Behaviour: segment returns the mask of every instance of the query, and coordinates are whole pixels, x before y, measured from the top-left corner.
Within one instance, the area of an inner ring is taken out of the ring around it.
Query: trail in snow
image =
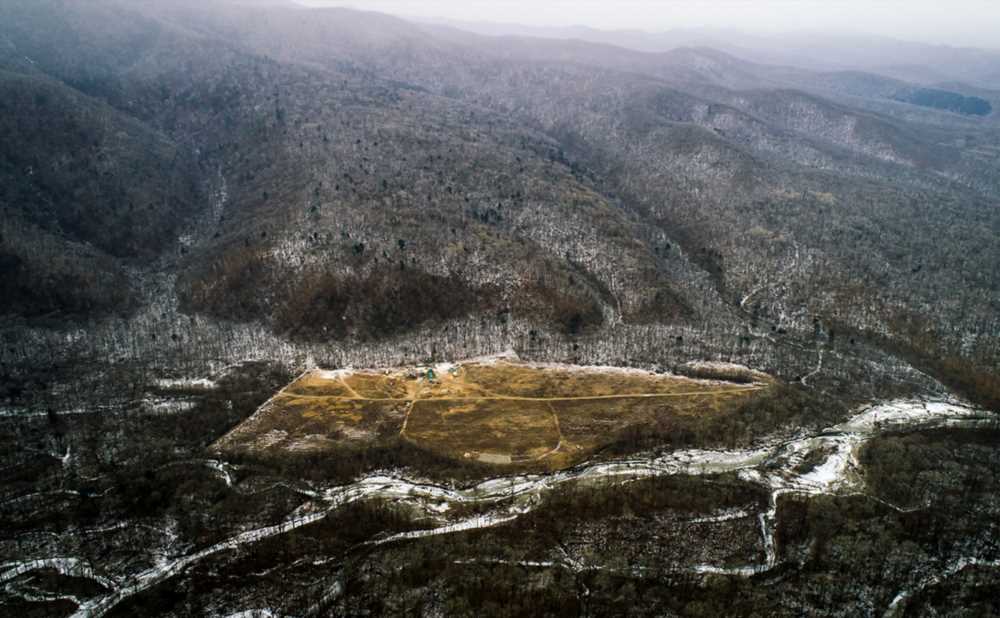
[[[746,518],[752,515],[753,513],[749,506],[744,508],[737,508],[723,509],[716,514],[711,516],[698,517],[687,520],[690,523],[718,523]]]
[[[814,370],[808,374],[802,377],[801,382],[803,385],[807,385],[807,380],[813,376],[817,374],[822,370],[824,355],[824,349],[819,347],[818,353],[818,357],[817,364]]]
[[[217,383],[209,378],[183,378],[179,379],[157,379],[154,383],[158,388],[165,389],[194,389],[211,390],[217,388]]]
[[[422,538],[470,530],[492,527],[512,521],[522,513],[513,513],[508,515],[491,514],[476,516],[454,523],[435,528],[410,531],[394,534],[384,538],[371,541],[372,545],[379,545],[400,540],[406,540]]]
[[[183,571],[189,566],[207,557],[223,551],[254,543],[269,537],[281,534],[323,519],[334,506],[329,509],[283,522],[277,525],[248,531],[194,553],[149,569],[132,578],[130,582],[107,595],[81,604],[72,616],[80,618],[96,618],[104,615],[122,601],[143,591]]]
[[[616,479],[627,481],[640,478],[679,475],[705,475],[734,472],[743,480],[765,486],[771,491],[767,511],[758,514],[765,554],[764,563],[730,567],[697,564],[689,569],[695,572],[748,576],[769,570],[777,564],[774,536],[778,501],[781,495],[859,494],[864,488],[856,455],[858,447],[873,436],[892,431],[944,427],[997,427],[997,416],[953,403],[903,400],[868,407],[849,420],[815,435],[773,444],[763,448],[723,451],[688,449],[660,455],[589,464],[547,475],[522,475],[490,479],[466,488],[450,488],[379,473],[346,485],[301,492],[311,499],[282,524],[249,530],[188,555],[165,561],[118,586],[108,586],[113,592],[80,605],[75,617],[100,617],[122,601],[184,571],[188,567],[212,555],[245,546],[319,521],[340,507],[360,500],[377,499],[405,504],[426,515],[433,527],[373,538],[367,544],[375,545],[496,526],[509,522],[537,507],[543,494],[565,483]],[[459,521],[448,520],[447,513],[455,505],[482,505],[493,509]],[[748,511],[736,509],[702,519],[706,522],[717,522],[751,515]],[[230,485],[233,479],[220,461],[217,468]],[[31,571],[25,562],[11,567]],[[206,463],[215,468],[215,459]]]
[[[119,586],[113,581],[96,573],[89,564],[75,558],[50,558],[8,563],[0,565],[0,585],[9,582],[24,574],[41,569],[51,569],[65,576],[89,579],[110,590],[116,590]]]
[[[279,618],[279,615],[268,609],[252,609],[228,614],[223,618]]]
[[[924,578],[911,588],[903,590],[893,599],[884,615],[884,618],[894,618],[901,615],[905,608],[906,604],[913,595],[918,593],[930,586],[938,584],[969,567],[1000,568],[1000,560],[985,560],[967,557],[963,557],[952,562],[939,573]]]

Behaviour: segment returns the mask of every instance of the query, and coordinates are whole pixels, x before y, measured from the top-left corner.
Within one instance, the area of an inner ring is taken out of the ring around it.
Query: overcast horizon
[[[678,0],[657,3],[650,0],[627,0],[623,2],[555,0],[543,3],[520,0],[490,1],[472,0],[294,0],[306,6],[339,6],[387,13],[410,19],[436,19],[461,22],[476,22],[543,27],[583,26],[601,30],[637,30],[654,33],[680,29],[730,29],[752,34],[815,32],[843,35],[875,35],[910,41],[963,47],[1000,48],[996,40],[1000,27],[1000,3],[981,0],[956,0],[944,6],[939,2],[923,0],[873,2],[861,0],[843,0],[836,2],[813,0],[721,0],[712,1]]]

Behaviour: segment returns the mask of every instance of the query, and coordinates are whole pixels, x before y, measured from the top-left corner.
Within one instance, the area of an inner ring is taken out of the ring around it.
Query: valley
[[[345,8],[304,6],[286,1],[0,0],[0,614],[24,616],[605,616],[1000,616],[1000,271],[1000,58],[994,52],[882,40],[765,38],[542,29],[458,27]],[[910,64],[887,66],[871,55],[874,48]]]
[[[948,401],[899,400],[868,405],[844,421],[813,434],[763,436],[753,448],[731,450],[696,448],[647,452],[576,465],[554,473],[490,475],[501,463],[486,459],[482,481],[441,483],[415,478],[402,471],[374,470],[349,483],[304,482],[296,475],[269,476],[258,464],[212,459],[179,462],[206,490],[232,496],[237,502],[274,503],[276,489],[287,496],[271,506],[273,523],[254,527],[255,516],[236,524],[230,537],[222,530],[188,539],[170,516],[115,519],[118,488],[112,486],[85,499],[99,504],[100,524],[92,526],[92,539],[104,545],[132,544],[156,529],[168,535],[147,545],[151,560],[143,571],[106,563],[98,570],[72,549],[74,535],[55,532],[49,540],[14,537],[40,557],[2,564],[0,575],[9,593],[20,594],[52,609],[69,599],[79,606],[74,616],[98,616],[153,611],[153,590],[196,582],[210,563],[209,578],[234,569],[258,553],[254,547],[286,536],[319,534],[338,517],[358,508],[394,523],[367,536],[354,532],[334,554],[323,544],[321,564],[339,565],[325,582],[289,607],[274,600],[256,609],[312,615],[333,611],[351,613],[369,594],[348,581],[358,576],[343,568],[358,561],[379,560],[384,548],[402,545],[416,552],[425,539],[473,535],[487,529],[502,531],[557,507],[561,501],[590,500],[602,494],[629,496],[640,487],[676,480],[705,495],[697,499],[667,488],[661,504],[643,507],[678,519],[673,534],[686,530],[708,539],[724,531],[740,540],[738,554],[706,554],[707,563],[640,553],[622,566],[605,554],[579,554],[568,546],[540,544],[524,555],[458,552],[455,564],[500,565],[538,571],[565,571],[577,577],[603,574],[642,580],[658,576],[759,578],[798,559],[779,515],[795,504],[818,497],[842,500],[863,499],[888,513],[906,514],[925,511],[929,504],[901,502],[874,484],[865,453],[874,442],[937,432],[1000,432],[996,415]],[[596,368],[577,372],[562,368],[530,369],[504,363],[437,366],[461,384],[426,383],[400,372],[395,394],[432,396],[401,401],[451,401],[458,390],[467,396],[470,376],[487,369],[479,384],[511,372],[523,374],[521,382],[500,381],[519,391],[538,389],[546,372],[559,377],[554,384],[578,383],[592,392],[581,397],[617,398],[630,396],[592,394],[631,383],[638,390],[661,386],[657,397],[699,397],[703,386],[690,380]],[[302,375],[269,401],[340,388],[347,401],[360,399],[350,391],[367,382],[365,394],[382,396],[393,375],[315,371]],[[983,548],[974,555],[954,556],[960,566],[898,582],[901,589],[885,615],[902,610],[909,595],[972,567],[990,568],[991,550]],[[0,507],[7,514],[47,508],[41,496],[4,502]],[[207,601],[223,615],[252,610],[219,598]],[[89,597],[77,597],[66,588],[70,581],[91,581],[95,586]],[[659,520],[637,512],[616,524],[644,527]],[[268,572],[293,573],[304,568],[300,560],[284,565],[279,559]],[[288,417],[296,409],[265,403],[261,411]],[[231,433],[211,448],[217,450],[236,441]],[[601,533],[605,542],[613,542],[622,531]],[[59,574],[45,584],[38,579],[44,573]],[[715,381],[715,392],[735,388]],[[333,395],[316,395],[325,407]],[[716,495],[719,484],[729,489]]]

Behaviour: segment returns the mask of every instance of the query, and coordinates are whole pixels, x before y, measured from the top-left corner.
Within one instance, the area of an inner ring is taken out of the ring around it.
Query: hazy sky
[[[733,28],[754,32],[795,31],[817,31],[879,34],[904,39],[964,46],[1000,48],[1000,0],[609,0],[298,0],[301,4],[343,6],[417,17],[441,17],[456,20],[513,23],[541,26],[585,25],[601,29],[639,29],[649,31],[702,27]]]

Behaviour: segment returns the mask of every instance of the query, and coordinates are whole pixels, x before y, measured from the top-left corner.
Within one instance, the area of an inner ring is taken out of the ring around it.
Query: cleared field
[[[572,465],[628,432],[655,430],[684,432],[707,418],[736,413],[742,403],[769,387],[767,383],[742,384],[658,374],[627,369],[471,361],[466,363],[381,371],[309,371],[284,388],[250,418],[215,444],[219,451],[262,452],[320,452],[377,445],[399,437],[429,451],[454,459],[555,470]]]
[[[412,399],[411,390],[414,381],[408,379],[404,376],[390,374],[388,375],[363,373],[354,373],[341,379],[357,396],[374,399]]]
[[[705,389],[707,382],[626,369],[606,368],[577,368],[504,364],[490,365],[470,365],[465,368],[465,380],[497,395],[546,398],[598,396],[621,396],[631,394],[658,394],[691,392]]]
[[[358,399],[345,399],[338,396],[301,396],[282,393],[263,407],[253,416],[224,437],[218,444],[227,448],[251,451],[270,451],[313,452],[333,449],[348,444],[372,444],[400,433],[409,404]]]
[[[350,389],[343,377],[344,372],[327,372],[318,370],[307,373],[285,388],[281,393],[288,395],[294,394],[308,396],[339,397],[362,397],[358,393]]]

